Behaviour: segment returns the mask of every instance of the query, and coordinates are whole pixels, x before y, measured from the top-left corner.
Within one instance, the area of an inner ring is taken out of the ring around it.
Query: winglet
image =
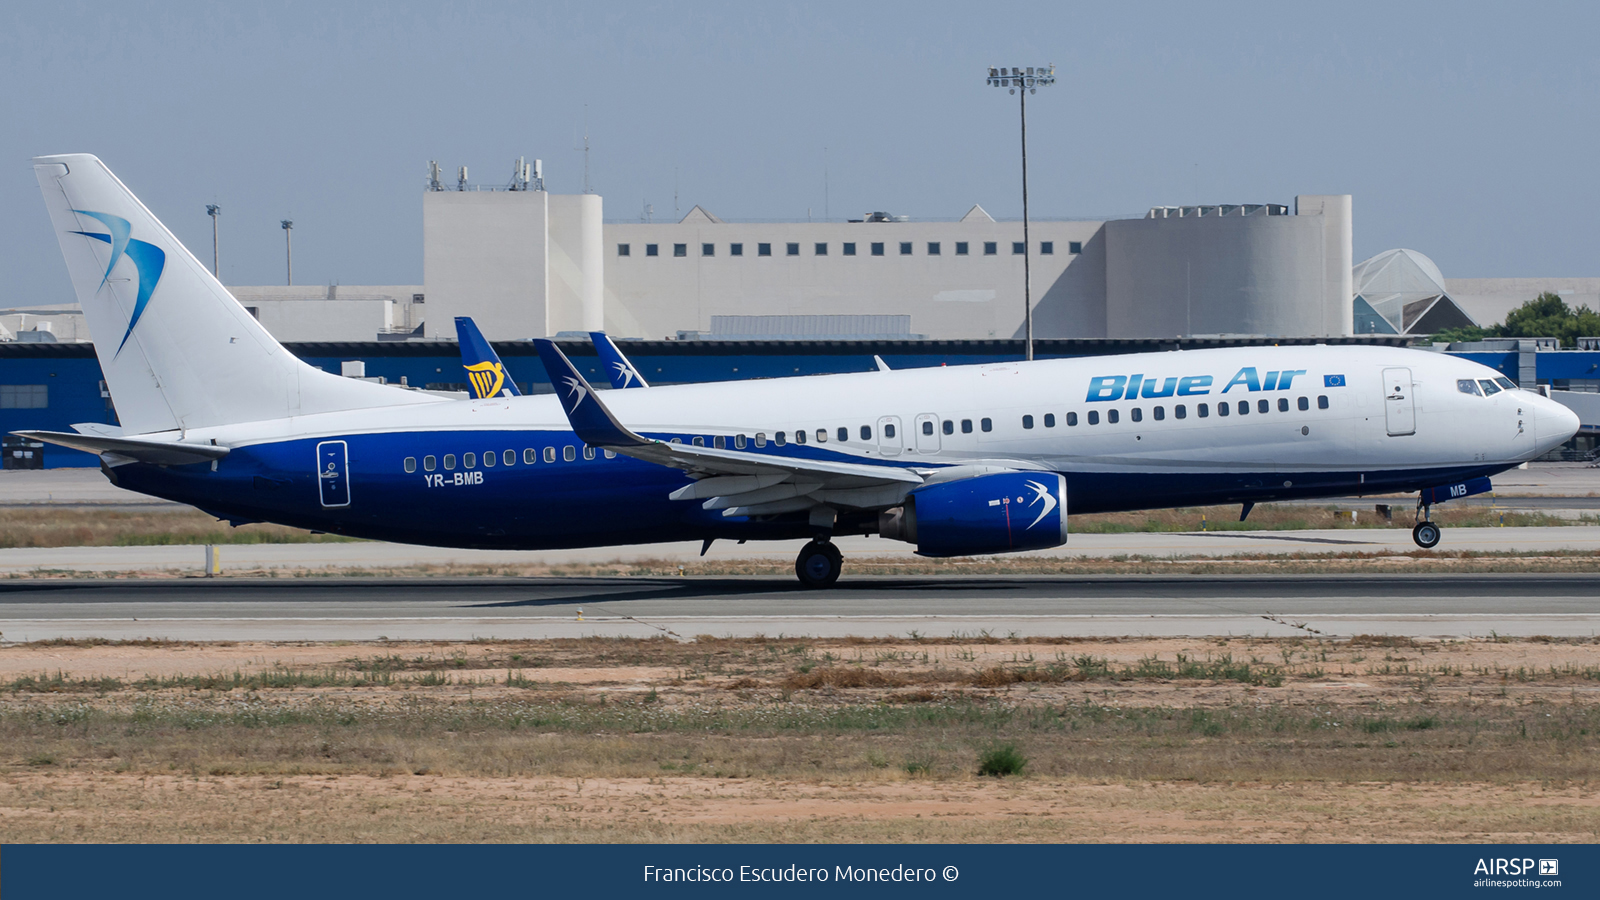
[[[602,331],[589,332],[591,339],[604,365],[612,387],[617,389],[650,387],[646,381],[610,338]]]
[[[462,362],[468,377],[472,399],[483,399],[500,396],[521,396],[514,383],[509,377],[501,360],[470,317],[456,317],[455,321]]]
[[[651,443],[620,424],[600,399],[598,395],[561,350],[551,340],[541,338],[533,340],[574,433],[588,445],[602,447],[622,447]]]

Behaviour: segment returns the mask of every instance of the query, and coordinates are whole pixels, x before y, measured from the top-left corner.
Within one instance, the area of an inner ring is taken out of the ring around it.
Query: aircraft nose
[[[1540,398],[1537,405],[1537,433],[1541,442],[1553,447],[1564,443],[1575,435],[1580,429],[1580,419],[1574,411],[1559,402],[1546,398]]]

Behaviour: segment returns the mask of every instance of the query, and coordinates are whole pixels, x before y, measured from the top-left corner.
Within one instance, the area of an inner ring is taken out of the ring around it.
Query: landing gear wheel
[[[1441,536],[1441,531],[1439,527],[1430,521],[1424,521],[1416,524],[1413,530],[1413,540],[1420,547],[1424,549],[1431,549],[1439,543]]]
[[[839,578],[842,568],[842,553],[829,541],[813,541],[806,544],[799,553],[795,566],[796,574],[803,585],[812,588],[826,588],[832,586]]]

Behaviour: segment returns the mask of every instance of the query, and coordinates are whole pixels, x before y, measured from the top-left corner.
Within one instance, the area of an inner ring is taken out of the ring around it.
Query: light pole
[[[208,204],[206,208],[207,214],[213,219],[213,233],[214,255],[213,272],[214,276],[220,280],[219,270],[218,225],[217,221],[221,206],[213,204]]]
[[[1023,219],[1024,243],[1025,333],[1025,359],[1030,361],[1034,358],[1033,343],[1033,326],[1031,312],[1031,283],[1027,180],[1026,131],[1026,95],[1036,92],[1038,87],[1055,83],[1054,65],[1047,67],[989,67],[987,83],[991,86],[1006,88],[1020,97]]]
[[[281,226],[285,233],[286,241],[286,255],[287,285],[292,286],[292,235],[293,220],[281,220]]]

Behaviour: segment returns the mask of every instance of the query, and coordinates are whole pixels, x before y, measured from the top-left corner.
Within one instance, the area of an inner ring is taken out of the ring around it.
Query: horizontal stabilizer
[[[231,451],[227,447],[203,444],[196,444],[135,438],[127,438],[43,431],[18,431],[12,433],[19,436],[95,454],[112,453],[135,461],[158,465],[182,465],[206,462],[225,457]]]

